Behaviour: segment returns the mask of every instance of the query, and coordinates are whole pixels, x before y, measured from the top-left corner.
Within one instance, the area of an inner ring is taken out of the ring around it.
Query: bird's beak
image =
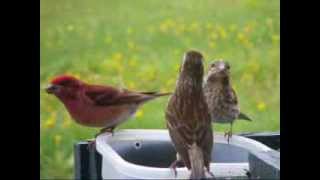
[[[218,67],[219,70],[221,71],[225,70],[225,65],[223,64],[219,64]]]
[[[58,88],[58,86],[50,84],[45,88],[45,89],[48,94],[52,94],[52,93],[56,92],[56,91]]]

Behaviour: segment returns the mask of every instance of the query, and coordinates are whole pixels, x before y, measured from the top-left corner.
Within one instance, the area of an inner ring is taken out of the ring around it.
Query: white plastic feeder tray
[[[97,150],[102,156],[102,179],[175,179],[174,172],[169,167],[176,157],[176,152],[172,144],[167,130],[121,130],[116,132],[115,132],[113,136],[109,133],[105,133],[98,136],[96,140],[96,146]],[[243,137],[233,135],[228,145],[226,138],[222,134],[214,133],[214,143],[212,155],[212,163],[210,165],[211,171],[215,176],[217,178],[246,178],[246,170],[249,170],[248,159],[249,152],[266,152],[271,150],[270,148],[256,141]],[[190,171],[184,167],[177,167],[177,179],[187,179],[190,175]]]

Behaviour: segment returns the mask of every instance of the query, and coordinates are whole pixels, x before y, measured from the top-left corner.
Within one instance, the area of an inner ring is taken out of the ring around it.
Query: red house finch
[[[220,60],[211,64],[207,75],[204,81],[204,92],[208,106],[209,112],[211,116],[212,121],[218,123],[230,123],[230,130],[224,134],[228,136],[228,142],[229,144],[229,139],[232,135],[232,127],[233,123],[236,119],[245,120],[251,121],[251,119],[246,115],[240,112],[240,109],[238,103],[237,96],[234,90],[231,85],[230,78],[230,65],[226,62]]]
[[[180,74],[176,84],[176,88],[168,103],[165,115],[168,129],[171,139],[180,158],[189,170],[191,169],[191,179],[205,178],[205,167],[211,175],[209,167],[211,157],[211,153],[213,145],[213,135],[210,117],[202,88],[203,74],[203,69],[202,56],[199,52],[193,51],[188,51],[184,57],[182,66],[180,68]],[[171,166],[176,174],[175,166],[177,162],[175,161]]]
[[[64,105],[73,119],[78,123],[85,126],[94,127],[99,127],[103,128],[100,133],[107,131],[113,132],[113,130],[116,126],[125,121],[136,112],[139,107],[146,102],[161,96],[168,95],[171,93],[142,92],[135,92],[127,90],[121,90],[110,86],[92,85],[86,83],[71,76],[63,75],[53,79],[50,86],[46,89],[47,93],[55,95]]]

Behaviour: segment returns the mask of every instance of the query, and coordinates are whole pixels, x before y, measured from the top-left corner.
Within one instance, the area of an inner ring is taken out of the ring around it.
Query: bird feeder
[[[120,130],[113,134],[107,133],[99,135],[96,139],[96,152],[91,152],[89,156],[84,156],[83,152],[83,147],[78,143],[75,148],[76,160],[76,179],[86,179],[83,177],[97,179],[187,179],[190,175],[190,171],[185,167],[177,167],[177,176],[175,177],[173,170],[169,168],[170,164],[176,159],[176,152],[170,138],[167,130]],[[228,145],[226,138],[221,134],[215,132],[213,150],[211,156],[212,161],[210,165],[211,171],[217,178],[224,178],[233,179],[253,177],[268,178],[279,178],[280,174],[280,153],[261,143],[252,139],[237,135],[233,135]]]

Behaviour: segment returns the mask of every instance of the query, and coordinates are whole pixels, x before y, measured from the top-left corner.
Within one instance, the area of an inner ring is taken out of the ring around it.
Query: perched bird
[[[230,67],[229,63],[221,60],[219,60],[210,64],[209,70],[204,80],[204,92],[208,106],[209,111],[211,118],[214,123],[230,123],[230,130],[224,134],[228,137],[228,144],[230,138],[232,135],[232,129],[233,123],[236,119],[243,120],[252,121],[248,116],[241,112],[239,106],[236,93],[235,92],[231,85],[230,78]]]
[[[84,82],[72,76],[66,75],[56,77],[52,80],[50,85],[46,89],[47,93],[55,95],[64,105],[73,119],[78,123],[84,126],[102,128],[99,134],[108,131],[113,133],[114,128],[125,121],[136,112],[138,108],[146,102],[161,96],[169,95],[171,93],[143,92],[135,92],[124,89],[118,89],[110,86],[92,85]]]
[[[169,100],[165,114],[167,128],[168,128],[171,139],[178,154],[178,159],[169,166],[174,170],[176,176],[176,167],[177,161],[181,160],[190,171],[191,168],[191,179],[198,179],[205,178],[205,168],[210,175],[210,163],[213,144],[213,135],[210,116],[203,92],[202,86],[204,69],[203,68],[203,57],[199,52],[193,51],[188,51],[184,56],[182,64],[180,68],[180,74],[176,84],[175,90]]]

